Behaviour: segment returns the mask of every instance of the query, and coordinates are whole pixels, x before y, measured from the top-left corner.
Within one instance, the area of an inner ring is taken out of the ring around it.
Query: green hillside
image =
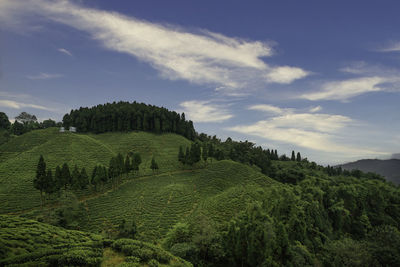
[[[121,239],[117,241],[105,240],[102,236],[79,231],[69,230],[13,216],[0,215],[0,266],[14,265],[41,266],[114,266],[118,265],[125,266],[147,266],[151,263],[160,263],[164,266],[190,266],[192,265],[156,246],[138,241]]]
[[[176,156],[180,145],[186,145],[190,142],[182,136],[171,134],[165,134],[159,135],[143,132],[117,133],[108,133],[96,135],[91,134],[59,133],[57,127],[43,130],[36,130],[14,138],[0,146],[0,203],[0,213],[14,212],[40,206],[40,198],[37,190],[33,189],[32,182],[40,154],[44,155],[48,167],[53,168],[66,162],[71,166],[86,167],[89,173],[96,164],[108,165],[110,158],[118,153],[126,153],[130,151],[138,152],[142,155],[141,175],[151,174],[150,165],[151,157],[155,156],[160,166],[160,171],[169,171],[177,169],[179,165]]]

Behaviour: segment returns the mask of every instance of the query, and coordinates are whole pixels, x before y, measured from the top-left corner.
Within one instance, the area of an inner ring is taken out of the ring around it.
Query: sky
[[[400,151],[400,15],[400,1],[288,1],[214,1],[200,1],[174,0],[169,1],[79,0],[60,1],[38,0],[0,0],[0,109],[12,119],[23,111],[34,114],[41,120],[51,118],[58,121],[72,109],[116,101],[138,101],[185,113],[186,118],[193,120],[196,130],[222,139],[247,140],[288,155],[294,150],[311,160],[323,164],[336,164],[363,158],[385,158]]]

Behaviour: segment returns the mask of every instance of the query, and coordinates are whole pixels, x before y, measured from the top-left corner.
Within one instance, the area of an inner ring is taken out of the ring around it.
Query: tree
[[[137,231],[137,226],[135,220],[132,220],[130,223],[123,219],[118,228],[119,232],[118,237],[121,238],[129,238],[133,239],[136,237]]]
[[[54,179],[53,178],[52,171],[49,167],[47,170],[45,184],[45,190],[44,188],[45,193],[50,195],[56,192],[57,190],[57,186]]]
[[[85,167],[84,166],[81,170],[80,174],[79,178],[80,176],[79,183],[80,189],[86,189],[88,184],[89,184],[89,182],[88,175],[87,175]]]
[[[295,161],[296,159],[295,155],[295,151],[292,151],[291,157],[291,161]]]
[[[297,162],[301,162],[301,156],[299,151],[297,154],[296,160]]]
[[[59,189],[63,186],[62,179],[61,169],[60,166],[57,166],[55,172],[54,179],[54,183],[56,187],[56,191],[61,190]]]
[[[68,185],[71,184],[71,176],[68,164],[66,163],[65,162],[62,166],[61,171],[61,184],[64,188],[66,190]]]
[[[32,115],[26,112],[21,112],[17,117],[16,115],[15,120],[23,123],[36,122],[37,120],[36,116],[34,115]]]
[[[33,181],[34,187],[38,190],[40,191],[41,205],[43,208],[43,192],[45,191],[46,187],[46,177],[47,179],[46,172],[46,164],[42,155],[41,155],[39,159],[39,160],[36,171],[36,175]]]
[[[79,180],[80,182],[80,172],[77,166],[78,165],[75,165],[71,175],[71,184],[74,189],[79,189],[80,187]]]
[[[23,124],[17,121],[16,121],[12,124],[11,131],[14,135],[20,135],[24,133],[25,131],[25,129]]]
[[[150,168],[152,169],[153,173],[156,171],[158,171],[159,167],[156,161],[155,160],[154,155],[151,162],[151,164]]]
[[[181,145],[179,148],[178,158],[179,162],[180,162],[184,164],[185,154],[184,156],[183,148]]]
[[[138,173],[139,171],[140,163],[141,165],[142,161],[141,157],[139,153],[135,153],[133,156],[132,165],[132,169]]]
[[[0,129],[6,129],[6,130],[10,129],[11,125],[11,124],[8,117],[4,112],[0,112]]]
[[[128,154],[127,153],[124,164],[124,169],[125,173],[127,173],[128,174],[132,169],[131,159],[130,158]]]
[[[43,128],[55,127],[56,126],[56,122],[54,120],[48,119],[49,120],[44,120],[42,123]]]
[[[208,157],[207,144],[204,144],[203,146],[202,153],[202,157],[205,162],[206,164],[207,162]]]

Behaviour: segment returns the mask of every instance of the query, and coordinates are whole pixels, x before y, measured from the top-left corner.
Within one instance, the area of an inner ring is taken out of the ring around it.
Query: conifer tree
[[[85,167],[84,166],[81,170],[80,174],[79,178],[80,176],[79,183],[80,189],[86,189],[88,184],[89,184],[89,182],[88,175],[87,175]]]
[[[67,189],[67,187],[70,183],[71,185],[71,176],[68,164],[66,163],[64,163],[61,169],[61,185],[64,186],[64,189]]]
[[[301,162],[301,156],[299,151],[297,154],[297,156],[296,160],[299,162]]]
[[[185,155],[184,164],[186,164],[191,165],[192,163],[191,164],[190,152],[190,148],[188,147],[186,147]]]
[[[133,170],[137,172],[138,174],[140,165],[142,162],[142,161],[141,157],[139,153],[135,153],[133,157],[132,166],[133,164]]]
[[[184,164],[185,154],[184,156],[183,148],[181,145],[179,148],[178,158],[179,162],[180,162]]]
[[[208,155],[211,159],[211,163],[212,162],[212,158],[215,156],[215,152],[213,144],[210,143],[208,146]]]
[[[159,169],[157,162],[155,160],[154,155],[151,162],[151,164],[150,168],[152,169],[153,173]]]
[[[203,146],[202,153],[202,157],[205,163],[207,163],[208,156],[208,152],[207,149],[208,151],[207,147],[208,148],[207,144],[204,144]]]
[[[49,167],[47,170],[46,176],[46,180],[45,193],[49,195],[55,193],[57,190],[57,185],[54,179],[53,178],[52,171]]]
[[[124,168],[124,172],[128,174],[131,170],[132,164],[131,166],[131,161],[129,155],[127,154],[125,159]]]
[[[295,161],[296,159],[295,155],[295,151],[292,151],[291,160],[291,161]]]
[[[36,175],[33,181],[34,187],[38,190],[40,191],[41,204],[43,207],[43,192],[45,191],[46,185],[46,164],[42,155],[41,155],[37,166]]]
[[[77,166],[78,165],[75,165],[71,175],[71,186],[75,189],[81,188],[80,187],[80,183],[79,185],[80,177],[80,172]]]
[[[54,181],[56,187],[56,191],[60,190],[63,185],[62,183],[61,170],[60,166],[58,165],[55,170]]]

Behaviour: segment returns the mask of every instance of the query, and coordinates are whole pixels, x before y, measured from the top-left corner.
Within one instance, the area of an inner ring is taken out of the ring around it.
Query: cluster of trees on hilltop
[[[38,121],[36,116],[26,112],[22,112],[14,118],[14,123],[10,123],[8,116],[4,112],[0,112],[0,130],[6,131],[2,134],[9,137],[10,134],[19,135],[26,133],[33,130],[49,128],[50,127],[61,126],[61,122],[57,122],[51,119],[45,120],[41,122]]]
[[[78,132],[90,132],[99,133],[117,131],[129,131],[133,130],[146,131],[157,133],[164,133],[169,132],[182,135],[193,141],[196,135],[192,121],[187,121],[185,117],[184,113],[180,114],[173,111],[169,111],[168,109],[142,103],[132,102],[114,102],[102,105],[98,105],[90,108],[81,108],[77,110],[73,110],[68,114],[63,117],[63,125],[67,128],[71,126],[76,127]]]

